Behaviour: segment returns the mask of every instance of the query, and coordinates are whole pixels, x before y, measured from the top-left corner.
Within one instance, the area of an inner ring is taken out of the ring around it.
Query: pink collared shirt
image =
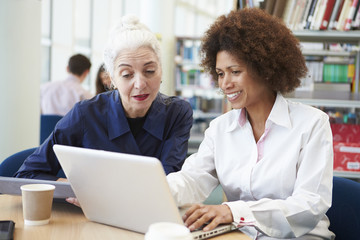
[[[41,114],[51,114],[60,115],[64,116],[76,103],[82,100],[89,99],[95,95],[84,89],[80,81],[77,77],[73,75],[69,75],[66,79],[62,81],[58,81],[50,82],[46,83],[41,86]]]
[[[271,121],[266,121],[265,131],[256,144],[257,146],[257,155],[258,153],[257,161],[259,161],[262,159],[264,152],[264,144],[266,137],[270,130]],[[240,126],[242,127],[246,124],[247,118],[247,113],[245,109],[241,111],[238,121]]]

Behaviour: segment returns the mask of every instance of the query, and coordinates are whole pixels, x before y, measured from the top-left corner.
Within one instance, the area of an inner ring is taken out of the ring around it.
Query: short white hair
[[[141,47],[150,47],[154,51],[158,58],[161,63],[160,52],[160,44],[156,37],[156,35],[150,31],[148,27],[141,23],[137,17],[133,15],[127,15],[122,17],[118,24],[110,31],[109,38],[106,46],[104,50],[103,61],[104,59],[105,68],[110,75],[113,76],[114,70],[114,63],[120,51],[126,49],[137,49]]]

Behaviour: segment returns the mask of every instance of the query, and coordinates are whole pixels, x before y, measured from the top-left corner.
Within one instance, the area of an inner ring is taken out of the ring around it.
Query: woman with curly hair
[[[325,214],[331,205],[332,190],[333,164],[332,136],[328,116],[321,111],[312,107],[287,100],[282,95],[294,90],[300,83],[300,79],[307,75],[307,70],[299,43],[290,30],[277,18],[267,14],[262,10],[253,8],[236,11],[220,17],[210,27],[203,38],[201,49],[203,66],[213,77],[231,105],[233,109],[212,121],[197,152],[186,159],[181,171],[168,175],[168,181],[172,192],[179,206],[193,204],[187,211],[183,218],[190,231],[210,222],[204,230],[210,230],[222,223],[234,222],[246,233],[254,239],[330,239],[335,236],[328,229],[329,221]],[[221,205],[200,205],[220,183],[228,200]]]

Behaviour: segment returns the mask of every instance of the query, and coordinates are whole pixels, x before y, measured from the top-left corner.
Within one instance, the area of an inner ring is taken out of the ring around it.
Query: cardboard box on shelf
[[[352,124],[331,124],[331,127],[333,135],[334,157],[334,171],[352,171],[360,172],[360,125]]]
[[[351,143],[339,142],[335,142],[333,143],[334,147],[334,170],[337,171],[356,171],[360,172],[360,143]]]
[[[331,124],[331,127],[333,135],[333,141],[335,142],[354,143],[360,143],[360,125],[354,124],[337,124],[333,123],[335,124]]]

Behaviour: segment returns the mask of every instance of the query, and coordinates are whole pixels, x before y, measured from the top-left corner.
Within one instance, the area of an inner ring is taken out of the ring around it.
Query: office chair
[[[42,144],[47,138],[54,129],[54,128],[57,123],[62,117],[63,116],[57,115],[41,115],[40,123],[41,121],[40,130],[40,144]]]
[[[6,158],[0,165],[0,176],[8,177],[12,177],[15,173],[20,167],[26,158],[35,151],[36,148],[29,148],[31,149],[27,149],[14,154]]]
[[[17,171],[23,163],[26,158],[33,153],[36,149],[37,148],[31,148],[19,152],[12,155],[6,158],[0,165],[0,176],[7,177],[13,177],[13,176]],[[65,178],[65,174],[61,168],[57,175],[59,177]]]
[[[326,214],[329,218],[330,222],[330,226],[329,229],[336,234],[336,240],[356,240],[360,239],[360,183],[354,181],[349,179],[338,177],[333,177],[333,192],[332,205]]]

